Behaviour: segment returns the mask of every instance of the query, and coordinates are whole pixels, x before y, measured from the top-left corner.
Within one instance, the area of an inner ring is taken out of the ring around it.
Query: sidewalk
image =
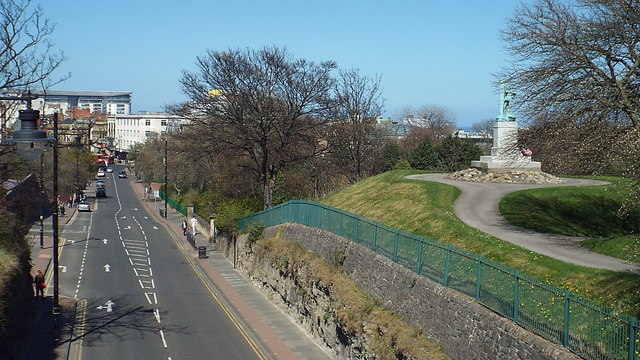
[[[215,285],[228,304],[233,304],[233,308],[259,338],[264,346],[279,359],[286,360],[300,359],[317,360],[334,359],[329,352],[315,343],[313,339],[297,324],[287,315],[270,302],[264,295],[233,268],[233,264],[222,254],[214,250],[206,237],[198,232],[195,236],[195,244],[191,244],[183,234],[181,224],[184,216],[168,206],[167,219],[161,217],[158,208],[154,207],[154,202],[148,202],[144,200],[144,186],[131,179],[136,191],[149,211],[156,221],[163,223],[171,230],[176,238],[183,243],[198,266]],[[198,246],[205,246],[207,250],[207,259],[199,259],[197,250]]]
[[[45,282],[47,286],[44,299],[35,298],[31,304],[31,320],[27,327],[24,337],[25,341],[21,345],[21,359],[37,360],[46,359],[67,359],[69,351],[70,339],[73,329],[76,305],[76,299],[59,297],[60,311],[58,318],[60,331],[58,341],[54,340],[53,304],[52,267],[53,240],[52,217],[43,220],[42,235],[42,249],[40,245],[40,221],[33,224],[27,236],[31,248],[32,266],[32,277],[39,269],[45,273]],[[76,214],[76,208],[66,208],[66,216],[59,216],[59,234],[62,234],[65,225],[72,221]]]

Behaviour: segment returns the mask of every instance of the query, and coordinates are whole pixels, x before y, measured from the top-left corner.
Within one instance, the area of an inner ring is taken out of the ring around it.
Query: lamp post
[[[19,119],[21,122],[21,129],[13,132],[13,137],[3,140],[9,143],[16,143],[16,147],[19,155],[26,161],[35,161],[41,157],[44,149],[44,145],[51,142],[53,146],[53,200],[52,205],[56,206],[52,212],[53,248],[53,264],[54,298],[52,313],[54,324],[54,341],[58,341],[58,317],[60,308],[59,303],[58,258],[58,252],[59,236],[57,200],[58,194],[58,156],[57,152],[58,126],[58,116],[56,112],[53,117],[53,138],[46,137],[46,131],[37,129],[37,121],[39,117],[39,111],[31,109],[31,100],[33,99],[30,95],[26,99],[28,109],[24,110],[19,110]],[[25,97],[15,97],[14,100],[25,100]]]

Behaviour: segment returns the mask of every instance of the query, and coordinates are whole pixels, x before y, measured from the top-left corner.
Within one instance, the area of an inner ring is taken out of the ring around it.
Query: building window
[[[165,119],[161,120],[161,126],[167,126],[167,121],[168,120]]]
[[[151,123],[150,119],[146,119],[145,122],[145,126],[150,126],[151,124]]]

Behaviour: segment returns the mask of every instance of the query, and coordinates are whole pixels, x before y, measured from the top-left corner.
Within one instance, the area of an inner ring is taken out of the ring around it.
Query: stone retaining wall
[[[296,224],[286,224],[266,229],[264,233],[265,238],[274,237],[279,231],[281,237],[314,252],[331,264],[339,259],[345,272],[365,291],[381,301],[384,306],[400,316],[410,324],[421,328],[444,346],[448,355],[455,359],[494,359],[498,360],[537,359],[577,360],[579,357],[563,348],[525,330],[511,321],[500,316],[467,296],[442,286],[372,252],[367,248],[325,231]],[[279,272],[246,272],[251,268],[246,251],[238,251],[238,268],[257,282],[274,281],[266,278]],[[229,257],[233,257],[232,241],[219,241],[220,250]],[[283,286],[275,289],[280,292],[278,299],[287,299],[291,289]],[[237,240],[241,249],[246,238],[241,237]],[[313,311],[305,314],[290,314],[296,317],[309,316]],[[296,309],[291,306],[286,306],[287,310]]]

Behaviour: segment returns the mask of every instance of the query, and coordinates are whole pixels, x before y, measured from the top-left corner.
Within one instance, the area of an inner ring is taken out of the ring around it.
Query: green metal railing
[[[168,196],[167,200],[167,204],[180,213],[185,216],[187,216],[187,207],[181,203],[174,199]],[[158,192],[160,193],[160,197],[164,200],[166,196],[164,192],[161,190]]]
[[[251,224],[260,224],[267,227],[289,222],[298,223],[326,230],[360,244],[422,275],[471,297],[485,306],[514,321],[521,326],[536,334],[561,345],[585,359],[603,360],[607,359],[640,360],[640,331],[637,318],[622,316],[568,291],[520,273],[516,270],[449,245],[402,231],[354,214],[316,202],[298,200],[287,202],[263,211],[238,219],[238,225],[241,231],[246,231]]]

